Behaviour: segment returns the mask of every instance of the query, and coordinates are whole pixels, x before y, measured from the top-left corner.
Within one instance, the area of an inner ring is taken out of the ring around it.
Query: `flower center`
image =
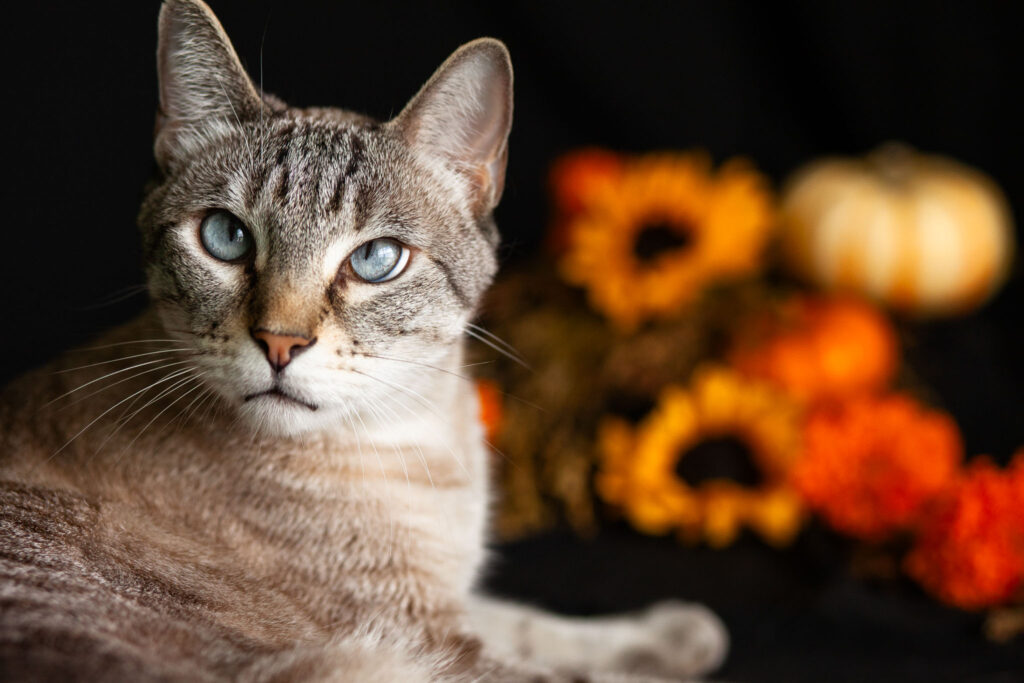
[[[683,452],[676,464],[675,471],[678,477],[691,486],[698,486],[706,481],[716,479],[728,479],[745,486],[757,486],[763,482],[763,477],[759,469],[755,465],[749,445],[741,438],[730,435],[702,439]]]
[[[645,262],[650,261],[663,253],[688,247],[692,241],[690,230],[684,225],[662,221],[650,222],[637,234],[633,246],[633,253],[638,260]]]

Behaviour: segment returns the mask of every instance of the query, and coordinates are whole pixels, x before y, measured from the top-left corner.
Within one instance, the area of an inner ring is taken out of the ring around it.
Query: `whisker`
[[[419,361],[359,352],[354,354],[359,356],[373,358],[387,361],[407,363],[412,365],[421,367],[452,375],[468,382],[475,383],[476,379],[443,368]],[[541,406],[515,395],[505,391],[498,386],[498,390],[503,396],[519,402],[542,413],[548,413],[549,411]]]
[[[349,424],[350,430],[356,439],[357,451],[359,457],[361,473],[361,477],[365,486],[365,462],[364,464],[362,449],[358,431],[352,419],[350,413],[346,411],[345,416],[346,420]]]
[[[377,408],[384,407],[382,402],[367,396],[368,406],[375,417],[380,421],[384,416],[376,410]],[[399,455],[399,460],[403,470],[407,483],[408,488],[411,489],[411,482],[406,464],[404,458],[404,454],[400,445],[398,445]]]
[[[56,371],[52,374],[62,374],[107,364],[143,357],[154,355],[172,353],[180,353],[187,352],[188,349],[166,349],[130,355],[109,360],[92,363],[71,368],[64,369]]]
[[[139,284],[125,287],[114,291],[100,299],[95,303],[80,307],[76,310],[83,311],[87,311],[94,310],[115,304],[133,297],[146,291],[148,287],[146,284]]]
[[[53,399],[44,405],[44,407],[48,406],[95,383],[119,374],[154,364],[165,363],[168,359],[158,359],[136,364],[127,368],[123,368],[103,375],[95,379],[89,381]],[[157,370],[190,362],[187,360],[183,360],[162,365],[125,378],[116,382],[105,386],[96,391],[79,398],[79,399],[68,405],[73,405],[89,397],[106,390],[123,382]]]
[[[366,426],[366,425],[361,416],[358,412],[354,412],[355,417],[358,419],[363,428],[364,433],[367,437],[374,452],[375,458],[377,459],[381,472],[382,476],[387,484],[387,477],[383,463],[376,445],[369,437],[369,431]]]
[[[147,374],[186,364],[190,361],[186,360],[160,365],[129,376],[122,379],[99,388],[75,399],[59,409],[65,410],[71,407],[89,399],[91,397],[104,392],[120,384],[140,377]],[[138,398],[127,405],[118,420],[131,408],[138,399]]]
[[[207,387],[183,410],[186,411],[190,411],[185,413],[181,423],[186,425],[198,411],[203,404],[208,400],[213,392],[213,388]]]
[[[119,417],[117,429],[124,427],[140,413],[148,407],[152,405],[181,385],[194,379],[195,377],[186,373],[186,377],[177,381],[171,385],[163,389],[126,417]]]
[[[122,450],[118,458],[133,445],[152,424],[162,415],[179,401],[203,386],[199,376],[192,376],[173,385],[169,390],[165,390],[165,393],[183,385],[187,385],[188,382],[196,382],[196,385],[171,402],[157,413],[129,442]]]
[[[418,361],[369,353],[357,352],[356,355],[388,361],[405,363],[430,369],[447,374],[451,375],[468,382],[474,382],[473,378],[452,371],[441,367]]]
[[[486,337],[511,354],[521,360],[525,363],[525,360],[520,352],[511,344],[492,332],[481,326],[473,323],[467,323],[467,327],[477,332]]]
[[[71,351],[78,352],[83,352],[104,349],[133,344],[160,343],[177,343],[187,345],[189,343],[181,339],[169,339],[156,338],[152,339],[143,339],[119,342],[89,347],[74,349]]]
[[[426,457],[418,440],[413,440],[412,445],[423,468],[432,490],[437,491]],[[382,417],[373,406],[386,411],[391,415],[395,422],[399,422],[401,418],[385,401],[366,397],[370,402],[371,411],[378,419]],[[454,528],[449,513],[443,508],[439,508],[442,533],[446,533]],[[407,489],[411,490],[411,482],[408,469],[405,460],[404,450],[400,444],[396,443],[400,462],[407,481]],[[458,462],[458,458],[452,453],[453,458]]]
[[[239,129],[243,130],[242,124],[235,108],[223,85],[222,80],[219,75],[215,73],[218,84],[231,110]],[[255,171],[256,166],[254,153],[247,137],[243,134],[242,138],[245,143],[250,159],[250,167],[251,171]]]
[[[490,360],[480,361],[461,365],[460,368],[466,368],[492,364],[496,361]]]
[[[265,40],[269,26],[270,16],[268,12],[261,37],[259,52],[259,92],[261,103],[260,112],[259,145],[260,158],[262,159],[265,147],[265,115],[266,105],[263,100],[264,94],[264,79],[263,60]]]
[[[436,411],[423,396],[411,389],[390,382],[356,369],[350,369],[350,371],[364,376],[381,383],[397,391],[420,401],[422,406],[445,424],[450,424],[447,419]],[[447,448],[449,452],[467,476],[471,476],[465,466],[449,445]],[[414,411],[403,403],[395,401],[401,406],[407,410],[411,415],[415,416]]]
[[[149,390],[157,385],[170,380],[182,374],[191,371],[188,368],[176,371],[121,400],[108,408],[90,422],[73,436],[63,445],[56,450],[45,462],[48,462],[54,458],[93,425],[116,408],[135,396]]]
[[[532,371],[532,367],[517,355],[507,351],[471,329],[465,327],[464,332],[490,348],[507,357],[527,370]]]
[[[185,424],[187,424],[190,415],[186,413],[196,405],[201,399],[205,397],[210,390],[207,386],[198,394],[185,406],[181,409],[176,414],[168,423],[163,426],[156,436],[158,437],[164,433],[171,425],[176,423],[179,430]],[[207,373],[201,373],[196,377],[200,377]],[[201,382],[197,388],[202,388],[203,384]]]
[[[363,431],[373,449],[380,468],[385,485],[385,489],[388,493],[388,549],[387,556],[389,560],[393,555],[395,536],[394,519],[391,511],[393,507],[393,502],[390,488],[382,460],[377,449],[376,445],[370,437],[369,431],[366,426],[361,416],[356,410],[350,413],[355,416],[363,427]],[[356,435],[364,483],[365,481],[365,469],[362,465],[362,450],[357,430],[352,429]]]

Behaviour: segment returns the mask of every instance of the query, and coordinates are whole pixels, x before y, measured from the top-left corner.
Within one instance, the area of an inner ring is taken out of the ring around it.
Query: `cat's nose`
[[[280,371],[296,356],[309,348],[315,343],[316,339],[303,336],[280,334],[264,329],[253,329],[251,334],[256,343],[262,348],[273,370]]]

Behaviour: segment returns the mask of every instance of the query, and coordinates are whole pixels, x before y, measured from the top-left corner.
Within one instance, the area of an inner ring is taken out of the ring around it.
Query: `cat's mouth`
[[[285,392],[279,387],[275,386],[267,390],[248,395],[243,398],[245,402],[264,397],[284,402],[298,404],[312,411],[316,411],[319,407]]]

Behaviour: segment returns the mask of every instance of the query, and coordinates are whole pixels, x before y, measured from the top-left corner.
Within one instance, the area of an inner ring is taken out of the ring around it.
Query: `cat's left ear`
[[[493,38],[482,38],[463,45],[448,58],[391,124],[397,128],[413,148],[444,161],[467,178],[471,184],[477,209],[482,212],[490,211],[497,205],[503,191],[507,154],[507,138],[511,127],[513,103],[512,96],[513,73],[509,54],[503,43]]]

